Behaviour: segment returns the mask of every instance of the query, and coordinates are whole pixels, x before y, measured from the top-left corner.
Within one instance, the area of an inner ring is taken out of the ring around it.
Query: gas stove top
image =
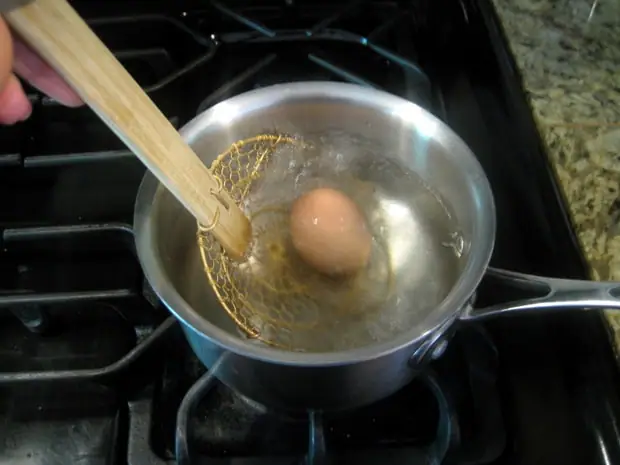
[[[267,410],[222,385],[194,358],[173,318],[163,308],[145,282],[133,249],[132,222],[133,203],[144,168],[87,108],[67,109],[29,88],[35,111],[26,123],[0,129],[0,211],[0,431],[0,464],[24,465],[299,464],[558,464],[620,463],[620,384],[606,328],[599,313],[585,312],[511,317],[483,325],[462,325],[440,359],[410,385],[388,399],[356,411],[295,416]],[[261,86],[298,80],[339,80],[384,89],[421,104],[448,123],[474,150],[490,178],[498,210],[498,234],[493,266],[554,276],[585,277],[585,267],[538,137],[497,20],[488,0],[352,1],[181,2],[84,0],[73,3],[174,124],[180,126],[204,109],[232,95]],[[497,303],[507,297],[494,288],[482,288],[477,301]]]

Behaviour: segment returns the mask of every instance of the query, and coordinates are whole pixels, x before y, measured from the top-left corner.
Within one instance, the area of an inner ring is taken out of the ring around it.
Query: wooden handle
[[[142,161],[147,167],[202,224],[209,225],[216,219],[212,232],[229,254],[236,258],[243,256],[251,236],[251,228],[248,220],[226,191],[218,191],[219,185],[207,168],[130,75],[69,4],[64,0],[37,0],[4,14],[5,18],[24,40],[55,68],[83,99],[116,134]]]

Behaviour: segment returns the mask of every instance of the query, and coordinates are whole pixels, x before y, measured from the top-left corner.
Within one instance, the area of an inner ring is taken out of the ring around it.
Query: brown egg
[[[346,195],[334,189],[328,188],[319,188],[304,194],[295,201],[292,207],[290,219],[290,230],[293,244],[302,259],[318,271],[332,276],[352,274],[364,267],[369,260],[371,249],[372,237],[367,228],[365,219],[355,203]]]

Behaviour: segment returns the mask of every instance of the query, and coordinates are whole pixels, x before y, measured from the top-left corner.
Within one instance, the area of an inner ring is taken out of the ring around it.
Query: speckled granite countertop
[[[540,133],[569,205],[579,238],[591,266],[593,280],[620,280],[620,0],[494,0],[495,8],[501,20],[513,54],[522,74],[523,82]],[[620,312],[607,312],[607,318],[616,335],[616,347],[620,349]]]

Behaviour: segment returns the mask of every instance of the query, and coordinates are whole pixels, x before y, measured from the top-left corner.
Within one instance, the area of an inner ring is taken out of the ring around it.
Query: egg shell
[[[292,205],[290,216],[290,232],[293,245],[303,260],[319,272],[332,276],[351,275],[367,265],[371,254],[372,236],[368,229],[366,220],[355,202],[342,192],[331,188],[318,188],[302,195]]]

